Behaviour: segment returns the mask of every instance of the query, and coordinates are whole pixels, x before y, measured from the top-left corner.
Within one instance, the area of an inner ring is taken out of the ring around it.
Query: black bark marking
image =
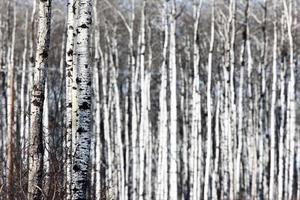
[[[44,58],[44,59],[48,57],[48,53],[47,50],[43,50],[43,52],[41,54],[42,58]]]
[[[72,77],[72,74],[69,70],[67,73],[67,77]]]
[[[73,54],[73,49],[69,49],[71,50],[68,50],[67,54],[69,55],[67,56],[72,56]]]
[[[83,102],[79,107],[80,110],[86,110],[90,109],[90,104],[87,102]]]
[[[85,24],[83,24],[78,27],[83,28],[88,28],[87,24],[83,23]]]
[[[80,134],[84,132],[88,132],[85,130],[81,127],[80,126],[77,130],[78,133]]]
[[[76,172],[80,170],[80,168],[76,163],[73,167],[73,170]]]
[[[76,80],[77,85],[78,84],[82,82],[80,78],[77,77]]]
[[[41,107],[42,103],[38,100],[36,99],[35,98],[32,102],[33,105],[39,107]]]

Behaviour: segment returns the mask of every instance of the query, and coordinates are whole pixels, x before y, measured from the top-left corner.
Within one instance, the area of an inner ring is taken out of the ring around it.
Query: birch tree
[[[213,0],[212,10],[211,29],[211,33],[210,44],[208,60],[207,71],[208,75],[207,82],[207,114],[208,112],[207,121],[207,142],[206,146],[207,148],[206,155],[206,159],[205,163],[206,163],[205,169],[205,173],[204,194],[204,198],[205,200],[210,198],[209,187],[210,189],[209,182],[211,171],[211,167],[212,137],[212,112],[211,108],[212,104],[211,96],[212,74],[212,60],[214,44],[214,30],[215,32],[214,26],[215,28],[214,22],[215,24],[214,17],[214,2]]]
[[[43,170],[44,160],[43,131],[42,127],[43,105],[44,100],[45,82],[46,77],[47,73],[48,59],[48,55],[50,39],[51,17],[51,0],[45,1],[40,1],[38,14],[39,18],[38,25],[38,39],[36,55],[35,66],[35,70],[32,88],[31,103],[30,139],[29,160],[28,188],[28,194],[27,198],[30,200],[41,199],[42,197]]]
[[[65,172],[66,176],[65,183],[66,195],[66,199],[71,199],[71,195],[72,193],[71,189],[72,173],[71,174],[72,168],[72,149],[73,149],[72,145],[75,141],[72,141],[73,137],[72,126],[73,118],[76,116],[72,116],[73,112],[72,111],[72,90],[73,82],[76,76],[73,76],[74,64],[73,60],[74,48],[74,34],[75,24],[74,22],[75,18],[75,14],[76,4],[74,0],[69,0],[67,6],[67,30],[66,49],[66,53],[65,57],[66,61],[66,103],[65,101],[66,107],[66,137],[65,135],[66,155],[65,153],[66,159]]]
[[[14,143],[13,145],[14,131],[14,95],[15,97],[14,91],[14,87],[15,83],[14,78],[15,74],[14,70],[15,66],[14,59],[15,49],[15,45],[16,23],[16,16],[15,5],[13,5],[13,25],[11,41],[10,54],[10,59],[8,63],[8,72],[7,77],[8,75],[7,86],[7,180],[8,194],[7,198],[10,199],[14,198],[13,189],[14,188],[13,183],[13,170],[14,168],[13,159]],[[10,9],[10,3],[8,9]]]
[[[169,171],[170,175],[169,184],[170,184],[169,199],[177,200],[177,101],[176,97],[177,91],[176,83],[177,77],[176,79],[177,74],[176,61],[176,7],[175,0],[172,0],[171,3],[170,26],[170,45],[169,49],[170,53],[169,60],[170,93],[170,106],[171,104],[170,113],[170,123],[169,127],[170,133],[170,167]]]
[[[87,198],[86,194],[87,190],[88,176],[87,177],[90,158],[91,136],[91,76],[90,67],[89,44],[89,32],[92,21],[92,15],[91,17],[92,7],[92,1],[88,0],[82,0],[79,2],[80,8],[78,14],[78,20],[76,29],[77,33],[76,44],[75,56],[76,62],[76,67],[78,71],[76,79],[77,84],[78,88],[77,99],[78,103],[77,120],[77,128],[76,133],[78,137],[76,141],[72,171],[72,199],[74,200],[83,199]]]

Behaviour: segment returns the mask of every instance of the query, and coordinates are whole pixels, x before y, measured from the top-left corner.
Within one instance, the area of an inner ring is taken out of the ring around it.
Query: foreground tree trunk
[[[65,182],[65,189],[66,199],[71,199],[71,195],[72,191],[71,192],[72,168],[72,145],[74,141],[72,141],[73,136],[72,131],[72,116],[72,101],[72,89],[74,77],[73,74],[73,68],[74,62],[73,64],[74,46],[74,28],[75,22],[74,24],[75,12],[75,0],[68,0],[67,19],[67,30],[66,49],[66,53],[65,57],[66,61],[66,126],[66,135],[65,139],[66,151],[65,157],[66,155],[65,174],[66,175]]]
[[[76,61],[77,75],[76,80],[78,89],[77,90],[78,109],[77,114],[77,128],[76,132],[77,136],[77,140],[75,146],[74,158],[73,162],[72,185],[72,199],[75,200],[83,199],[87,199],[88,174],[90,158],[91,136],[91,80],[89,48],[89,32],[92,20],[91,12],[92,12],[92,0],[81,0],[79,3],[80,6],[77,25],[77,37],[75,57]]]
[[[46,70],[48,66],[48,53],[50,41],[51,13],[51,0],[45,1],[40,1],[39,8],[38,36],[38,41],[36,55],[34,75],[32,90],[31,105],[31,117],[30,126],[31,130],[30,135],[29,159],[28,190],[28,200],[37,200],[42,199],[42,193],[44,156],[43,135],[42,118],[43,120],[43,112],[44,94],[45,88]]]
[[[38,34],[38,40],[36,56],[34,77],[32,89],[31,108],[31,121],[30,126],[31,130],[30,135],[29,163],[28,188],[28,200],[38,200],[42,199],[43,169],[44,162],[43,129],[42,125],[43,113],[43,108],[45,85],[45,81],[47,72],[48,62],[48,53],[50,41],[51,13],[51,0],[41,1],[39,3],[39,11]]]

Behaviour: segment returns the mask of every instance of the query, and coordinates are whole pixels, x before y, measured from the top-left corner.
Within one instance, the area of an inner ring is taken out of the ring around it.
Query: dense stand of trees
[[[297,117],[299,110],[299,61],[300,51],[299,0],[210,0],[127,0],[74,0],[58,1],[54,0],[10,1],[0,0],[0,199],[40,200],[47,199],[151,200],[248,199],[291,200],[300,199],[300,152],[299,121]]]

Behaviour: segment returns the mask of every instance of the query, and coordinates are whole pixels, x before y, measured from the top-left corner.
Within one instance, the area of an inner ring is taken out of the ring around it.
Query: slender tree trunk
[[[65,136],[66,153],[65,176],[66,174],[65,183],[65,198],[69,200],[71,199],[72,191],[71,192],[72,172],[72,155],[73,143],[74,143],[73,139],[72,124],[73,120],[72,103],[73,103],[72,99],[73,83],[75,78],[74,73],[74,64],[73,60],[74,54],[74,43],[75,15],[76,5],[75,0],[69,0],[67,6],[67,28],[66,49],[66,53],[65,57],[66,63],[66,100],[65,104],[66,108],[66,138]]]
[[[28,11],[26,11],[25,21],[24,30],[24,46],[22,66],[21,81],[21,89],[20,93],[21,97],[21,105],[20,110],[21,108],[20,117],[20,139],[21,139],[20,143],[22,151],[21,159],[24,161],[26,157],[24,153],[25,151],[26,140],[25,135],[25,129],[26,123],[25,121],[26,101],[25,97],[26,99],[25,93],[26,87],[25,82],[26,84],[26,70],[28,70],[27,65],[27,61],[28,41]],[[29,89],[27,86],[27,90]]]
[[[95,53],[94,57],[93,74],[93,78],[94,98],[93,102],[94,106],[94,131],[96,140],[95,151],[95,170],[96,168],[95,173],[96,173],[95,178],[95,196],[97,199],[101,198],[101,182],[100,178],[101,160],[101,147],[100,124],[100,100],[99,91],[100,93],[99,86],[99,71],[100,61],[99,63],[100,55],[100,30],[98,19],[97,1],[96,1],[93,6],[94,20],[94,31]]]
[[[145,39],[146,35],[145,32],[145,11],[146,1],[144,0],[143,2],[141,14],[141,32],[139,36],[140,38],[140,46],[139,44],[140,52],[139,58],[140,64],[140,75],[141,97],[141,113],[140,124],[139,145],[140,164],[139,175],[139,200],[140,200],[144,199],[145,193],[144,177],[145,169],[145,154],[146,142],[146,138],[148,134],[147,122],[146,119],[147,111],[146,98],[147,98],[146,94],[145,79],[145,47],[146,43]]]
[[[276,188],[276,183],[277,183],[275,179],[276,167],[275,162],[277,162],[276,159],[276,141],[276,124],[275,113],[277,86],[277,26],[275,21],[274,23],[274,40],[273,53],[273,57],[272,76],[273,76],[272,81],[272,95],[271,99],[270,120],[270,138],[271,142],[270,147],[270,178],[269,195],[269,199],[274,199],[274,196]]]
[[[14,198],[14,194],[13,190],[14,186],[13,180],[14,164],[13,166],[14,138],[14,86],[14,70],[15,66],[14,60],[15,48],[15,44],[16,22],[16,17],[15,2],[13,2],[14,6],[13,7],[13,24],[11,45],[10,52],[10,59],[8,65],[8,70],[7,74],[8,78],[7,83],[7,189],[8,199],[12,199]],[[11,9],[9,3],[9,8],[7,9]]]
[[[169,198],[173,200],[177,200],[177,144],[177,99],[176,94],[177,86],[176,88],[177,83],[176,72],[177,71],[176,64],[176,33],[175,35],[176,29],[176,7],[175,0],[172,0],[171,3],[170,26],[170,45],[169,49],[170,53],[169,60],[169,73],[170,81],[169,79],[170,87],[170,120],[169,126],[170,136],[170,166],[169,170],[170,176],[169,183],[170,185]]]
[[[205,173],[204,194],[204,200],[210,199],[210,194],[209,189],[210,191],[210,185],[209,181],[211,172],[211,168],[212,140],[212,109],[211,111],[212,103],[211,91],[212,79],[212,60],[214,44],[214,35],[215,27],[214,22],[215,24],[214,9],[214,0],[213,2],[212,9],[211,30],[210,49],[209,48],[208,63],[207,70],[208,74],[207,85],[207,114],[208,112],[207,119],[207,143],[206,145],[207,149],[205,165]]]
[[[45,81],[47,72],[48,62],[48,53],[50,41],[51,13],[51,0],[45,1],[40,1],[39,6],[38,39],[35,67],[34,80],[33,79],[31,106],[31,119],[30,126],[31,130],[30,135],[29,165],[28,186],[28,200],[37,200],[42,199],[42,193],[43,189],[42,185],[43,181],[44,149],[43,142],[43,131],[42,124],[43,108],[45,85]]]
[[[78,102],[78,110],[76,118],[77,124],[77,128],[76,133],[78,138],[76,140],[72,172],[72,199],[75,200],[83,199],[87,199],[88,173],[90,159],[91,137],[91,71],[90,66],[89,43],[89,32],[92,20],[91,12],[92,12],[92,0],[81,0],[79,4],[80,8],[78,13],[77,32],[76,44],[77,43],[75,54],[76,62],[76,68],[78,69],[78,73],[76,79],[77,84],[78,88],[77,98]]]
[[[198,5],[196,5],[196,0],[194,1],[193,8],[194,28],[193,47],[194,51],[193,58],[193,77],[192,100],[192,117],[191,142],[191,153],[189,161],[190,163],[190,185],[189,183],[190,191],[190,199],[197,199],[197,190],[200,190],[200,187],[197,186],[197,181],[199,178],[197,175],[198,162],[197,162],[200,155],[198,155],[198,149],[201,149],[201,146],[198,146],[198,138],[201,137],[200,121],[201,115],[201,101],[200,90],[199,71],[200,51],[198,42],[199,36],[198,30],[199,28],[200,12],[202,4],[202,0],[198,2]]]
[[[159,97],[159,112],[158,131],[159,135],[158,158],[157,184],[156,200],[157,199],[163,200],[167,199],[168,191],[168,187],[167,182],[168,184],[167,169],[167,138],[168,134],[167,119],[167,104],[166,99],[167,77],[167,71],[166,67],[167,59],[167,50],[169,42],[169,25],[167,12],[168,4],[166,0],[164,3],[164,8],[163,13],[162,20],[164,27],[164,34],[163,55],[163,59],[161,69],[161,81]]]
[[[295,95],[295,67],[294,58],[293,41],[292,28],[293,18],[292,19],[293,12],[292,14],[293,10],[292,11],[293,5],[292,0],[284,0],[283,5],[284,3],[284,13],[286,18],[287,28],[289,47],[289,53],[290,59],[289,57],[290,71],[290,78],[288,84],[288,100],[287,109],[289,112],[287,116],[287,125],[289,137],[289,143],[288,152],[289,160],[288,193],[288,199],[290,200],[294,198],[294,181],[295,161],[294,163],[295,157],[295,140],[296,122],[296,118]]]

